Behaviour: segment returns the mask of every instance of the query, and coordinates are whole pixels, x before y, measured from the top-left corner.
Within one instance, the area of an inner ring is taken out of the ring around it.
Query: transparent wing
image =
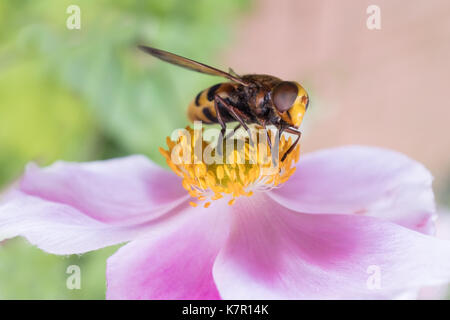
[[[157,58],[175,65],[188,69],[202,73],[216,76],[220,76],[241,84],[244,85],[249,85],[240,78],[240,77],[235,74],[231,74],[193,60],[165,51],[147,46],[139,45],[138,48],[151,55]]]

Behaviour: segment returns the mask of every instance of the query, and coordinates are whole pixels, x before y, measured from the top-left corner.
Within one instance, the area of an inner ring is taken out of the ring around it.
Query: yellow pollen
[[[193,207],[197,207],[198,204],[194,202],[189,202],[189,204]]]
[[[200,201],[207,201],[203,206],[208,209],[212,201],[228,196],[228,204],[233,205],[239,196],[251,196],[256,191],[265,191],[285,183],[296,170],[295,163],[299,160],[300,148],[298,144],[293,151],[289,153],[283,162],[279,161],[293,143],[291,138],[287,139],[283,135],[279,142],[277,158],[273,157],[270,147],[262,141],[258,141],[253,144],[246,138],[233,139],[241,142],[240,148],[233,144],[234,149],[230,152],[226,149],[221,153],[216,153],[215,147],[218,142],[209,142],[201,139],[197,133],[191,128],[187,126],[186,131],[191,136],[190,140],[186,135],[181,135],[176,142],[167,138],[168,150],[159,149],[161,153],[166,159],[168,165],[176,174],[182,178],[182,185],[192,197]],[[203,159],[206,150],[212,150],[209,155],[218,161],[209,161],[212,159]],[[190,202],[190,206],[197,207],[197,202]],[[195,153],[201,151],[200,157]]]

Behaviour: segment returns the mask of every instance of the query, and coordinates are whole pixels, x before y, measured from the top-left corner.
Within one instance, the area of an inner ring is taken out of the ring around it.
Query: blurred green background
[[[163,159],[157,151],[172,130],[187,124],[186,107],[197,91],[216,82],[214,78],[183,70],[156,61],[135,48],[140,43],[168,49],[213,64],[215,56],[227,45],[232,35],[230,27],[237,18],[249,9],[249,1],[235,0],[221,1],[199,0],[194,1],[176,0],[139,1],[135,0],[101,1],[31,1],[1,0],[0,5],[0,188],[12,183],[21,173],[25,164],[33,160],[42,165],[47,165],[58,159],[77,161],[108,158],[142,152],[163,165]],[[81,256],[60,257],[46,254],[19,238],[4,242],[0,251],[0,299],[103,299],[105,295],[105,260],[116,248],[108,248]],[[72,264],[80,265],[82,272],[82,290],[67,290],[65,269]],[[81,9],[81,30],[70,30],[66,27],[67,7],[76,3]]]

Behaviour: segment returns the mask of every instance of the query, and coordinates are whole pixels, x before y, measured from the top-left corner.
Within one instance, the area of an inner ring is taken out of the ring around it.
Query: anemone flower
[[[434,206],[431,175],[422,165],[399,153],[372,147],[350,146],[326,150],[304,155],[295,167],[299,152],[298,148],[289,155],[276,172],[262,174],[262,162],[251,165],[177,164],[168,156],[173,150],[175,143],[169,142],[169,151],[162,151],[175,174],[159,167],[143,156],[137,155],[117,159],[84,163],[58,162],[46,168],[30,164],[16,189],[9,192],[0,209],[0,239],[22,236],[46,252],[65,255],[90,251],[103,247],[126,242],[107,262],[107,299],[350,299],[395,298],[404,293],[414,292],[422,286],[444,283],[450,279],[450,242],[433,237]],[[280,149],[285,150],[292,143],[283,139]]]

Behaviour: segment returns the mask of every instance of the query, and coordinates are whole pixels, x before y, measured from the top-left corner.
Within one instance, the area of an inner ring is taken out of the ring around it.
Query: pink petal
[[[212,267],[217,254],[227,237],[229,224],[228,205],[215,202],[209,209],[197,208],[189,208],[183,214],[185,222],[176,228],[157,237],[148,237],[133,241],[120,249],[108,259],[107,268],[107,299],[221,299],[212,277]]]
[[[64,204],[48,201],[17,191],[9,195],[8,202],[0,206],[0,241],[17,236],[23,236],[31,243],[43,250],[55,254],[67,254],[82,253],[131,240],[143,233],[147,234],[163,228],[163,226],[170,225],[177,215],[183,204],[166,213],[163,217],[144,223],[126,226],[111,225],[94,219],[75,208]]]
[[[305,155],[301,157],[295,174],[281,188],[270,191],[270,196],[286,207],[299,212],[314,213],[337,213],[367,215],[373,215],[425,233],[433,233],[432,217],[435,210],[434,199],[431,186],[432,182],[432,177],[428,170],[418,163],[399,153],[373,147],[349,146],[320,151]]]
[[[103,223],[95,220],[74,208],[69,206],[51,202],[23,194],[18,193],[4,205],[0,206],[0,240],[11,238],[17,236],[24,236],[29,241],[43,250],[56,254],[65,254],[80,253],[96,249],[129,240],[133,236],[129,232]]]
[[[450,279],[450,242],[437,239],[384,220],[372,217],[359,215],[325,214],[305,214],[289,210],[275,202],[265,195],[255,195],[245,202],[237,202],[234,207],[233,220],[228,241],[217,257],[213,270],[214,280],[223,299],[324,299],[335,298],[350,299],[391,298],[420,286],[445,282]],[[369,279],[379,271],[382,287],[378,288]]]
[[[68,205],[78,210],[84,214],[96,220],[108,223],[123,224],[144,220],[148,220],[157,216],[187,199],[186,191],[182,187],[179,178],[171,172],[164,170],[143,156],[131,156],[111,160],[81,163],[58,162],[47,168],[39,168],[33,164],[29,164],[20,184],[20,191],[53,202]]]
[[[120,159],[79,164],[59,162],[47,168],[41,169],[33,165],[29,166],[18,190],[9,191],[4,203],[0,205],[0,240],[18,236],[22,236],[45,251],[57,254],[80,253],[131,240],[143,232],[147,233],[157,224],[168,224],[165,220],[177,214],[181,207],[186,206],[188,197],[182,189],[176,176],[159,168],[141,155]]]

